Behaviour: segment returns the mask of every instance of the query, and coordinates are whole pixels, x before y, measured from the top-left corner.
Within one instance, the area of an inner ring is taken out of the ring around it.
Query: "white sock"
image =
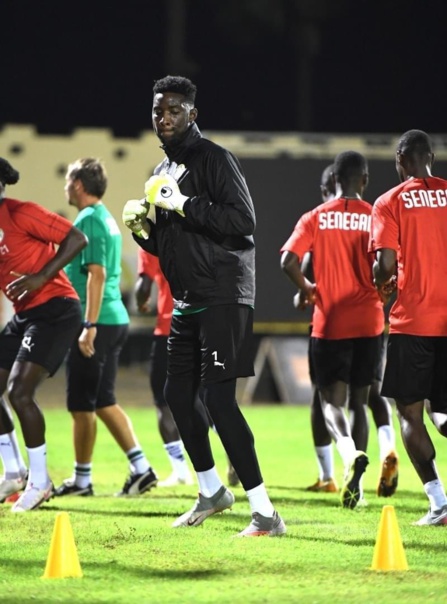
[[[274,513],[274,509],[273,505],[270,500],[265,487],[264,483],[262,483],[254,488],[247,491],[246,492],[249,502],[252,514],[256,512],[260,514],[265,517],[272,518]]]
[[[200,493],[205,497],[211,497],[224,485],[220,478],[218,474],[215,466],[209,470],[202,472],[197,472],[197,476],[199,487]]]
[[[20,477],[20,468],[19,464],[11,436],[12,433],[0,435],[0,456],[1,456],[4,468],[4,474],[6,479],[12,479]]]
[[[15,453],[18,465],[19,465],[21,475],[24,476],[27,474],[28,470],[27,466],[23,457],[21,453],[20,447],[18,441],[17,434],[14,429],[10,434],[11,441],[14,448]]]
[[[395,450],[395,432],[393,426],[389,425],[383,425],[378,428],[377,433],[378,438],[379,450],[380,461],[384,460],[390,452]]]
[[[143,474],[148,471],[151,466],[139,445],[137,445],[130,449],[125,453],[130,463],[130,469],[133,474]]]
[[[443,484],[439,479],[435,479],[424,484],[424,489],[427,496],[429,500],[431,509],[432,511],[441,509],[445,505],[447,504],[447,499]]]
[[[351,436],[339,438],[336,443],[337,450],[338,450],[342,459],[346,474],[349,470],[351,465],[356,455],[356,449],[355,444]]]
[[[190,478],[190,473],[184,453],[183,441],[179,440],[163,444],[166,451],[173,470],[177,477],[183,480]]]
[[[92,467],[92,463],[79,463],[75,462],[74,467],[74,482],[78,487],[83,489],[88,487],[91,483]]]
[[[317,458],[317,462],[319,470],[319,480],[326,481],[334,477],[334,472],[333,449],[332,444],[325,446],[315,446],[315,450]]]
[[[50,481],[47,469],[46,456],[47,455],[45,442],[43,445],[33,448],[27,448],[29,463],[29,478],[28,483],[40,489],[48,487]]]

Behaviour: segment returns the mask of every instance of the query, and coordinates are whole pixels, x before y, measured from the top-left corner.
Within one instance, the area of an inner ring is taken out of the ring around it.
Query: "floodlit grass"
[[[7,504],[0,507],[0,603],[87,603],[244,602],[357,603],[446,602],[447,570],[446,560],[447,528],[415,528],[411,523],[425,513],[428,502],[398,438],[401,466],[399,491],[392,499],[378,499],[375,490],[379,469],[375,429],[371,433],[369,454],[371,462],[364,480],[368,507],[352,511],[341,509],[337,495],[307,493],[304,488],[313,482],[317,475],[310,434],[308,409],[282,406],[258,406],[243,408],[254,432],[265,481],[274,504],[287,523],[288,533],[284,538],[237,539],[232,537],[249,523],[249,507],[242,487],[235,488],[236,502],[232,511],[208,519],[202,527],[174,530],[170,526],[175,517],[190,507],[196,496],[197,487],[158,488],[139,498],[124,499],[112,497],[125,480],[128,462],[101,425],[94,460],[95,497],[54,499],[36,512],[12,515]],[[42,579],[57,511],[68,511],[84,576],[79,579]],[[410,571],[385,573],[370,570],[382,507],[386,504],[394,505]],[[46,416],[51,475],[57,485],[72,473],[71,420],[65,410],[47,409]],[[130,408],[129,413],[150,461],[163,479],[171,469],[156,429],[154,409]],[[438,466],[442,475],[447,476],[447,448],[444,440],[430,428],[438,450]],[[225,477],[226,462],[222,448],[214,432],[212,436],[219,472]],[[341,475],[341,464],[335,451],[339,479]]]

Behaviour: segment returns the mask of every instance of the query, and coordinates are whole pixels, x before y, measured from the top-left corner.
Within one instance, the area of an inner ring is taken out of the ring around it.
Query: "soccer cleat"
[[[93,487],[91,483],[86,487],[80,487],[76,485],[73,479],[69,477],[69,479],[64,480],[61,486],[54,490],[53,495],[57,497],[60,496],[93,496],[94,494]]]
[[[240,480],[233,466],[229,463],[227,470],[227,478],[229,486],[237,486],[240,484]]]
[[[4,502],[11,496],[24,490],[26,486],[27,482],[27,475],[25,476],[20,476],[17,478],[9,479],[3,478],[0,484],[0,503]]]
[[[43,503],[51,498],[53,494],[53,484],[50,482],[48,486],[43,489],[33,486],[33,484],[29,484],[18,499],[13,505],[10,512],[17,513],[31,511],[38,508]]]
[[[285,523],[276,511],[274,511],[273,517],[266,517],[257,512],[253,512],[251,523],[236,536],[242,537],[272,536],[280,536],[285,534],[287,529]]]
[[[318,479],[314,484],[306,488],[307,491],[313,492],[336,493],[339,491],[338,486],[336,482],[333,478],[329,478],[328,480],[323,480]]]
[[[356,507],[361,497],[360,481],[362,476],[364,473],[369,462],[367,455],[363,452],[357,451],[356,456],[345,478],[345,481],[341,493],[341,499],[343,507],[353,509]]]
[[[190,485],[194,484],[194,480],[190,474],[189,474],[184,478],[179,477],[176,472],[173,472],[163,481],[158,482],[158,487],[171,487],[183,485]]]
[[[192,508],[174,521],[172,527],[176,528],[183,527],[195,527],[200,525],[211,515],[222,512],[227,509],[230,509],[236,500],[232,492],[223,485],[213,496],[208,498],[199,493],[198,498]]]
[[[126,480],[121,491],[115,495],[117,496],[131,496],[140,495],[148,491],[153,487],[157,486],[158,478],[152,468],[149,468],[145,473],[139,474],[131,474]]]
[[[398,455],[394,452],[390,452],[382,463],[381,473],[377,490],[378,496],[389,497],[395,493],[398,483]]]
[[[447,526],[447,504],[440,509],[436,510],[429,510],[427,514],[413,524],[417,526]]]

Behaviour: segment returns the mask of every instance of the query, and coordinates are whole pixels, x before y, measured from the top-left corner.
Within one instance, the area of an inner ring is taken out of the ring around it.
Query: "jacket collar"
[[[180,140],[175,142],[173,145],[162,145],[161,147],[166,154],[170,161],[174,161],[179,162],[186,151],[199,140],[203,137],[198,127],[194,121],[189,128],[185,132]]]

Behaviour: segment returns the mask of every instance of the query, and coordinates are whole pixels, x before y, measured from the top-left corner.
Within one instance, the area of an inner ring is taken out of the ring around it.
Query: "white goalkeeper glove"
[[[177,183],[171,175],[153,175],[145,184],[145,191],[146,201],[150,204],[163,209],[178,212],[181,216],[185,216],[183,209],[184,204],[188,198],[181,194]]]
[[[148,239],[148,235],[144,227],[145,221],[148,213],[149,205],[144,199],[139,200],[135,199],[126,201],[122,213],[122,220],[126,227],[127,227],[140,238]]]

